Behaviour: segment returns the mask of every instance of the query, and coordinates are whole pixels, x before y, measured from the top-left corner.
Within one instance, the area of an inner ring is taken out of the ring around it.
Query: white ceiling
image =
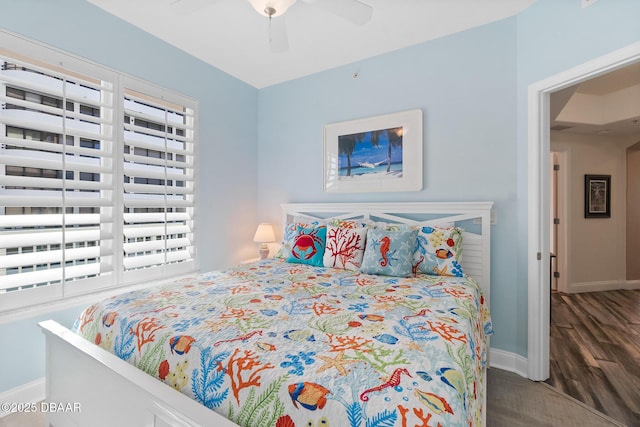
[[[605,135],[617,137],[640,137],[640,62],[637,62],[551,94],[550,100],[551,108],[551,129],[568,133],[592,134]]]
[[[271,53],[269,46],[269,19],[255,12],[248,0],[86,0],[91,3],[120,18],[257,88],[261,88],[343,65],[502,19],[517,14],[536,0],[361,0],[374,8],[371,21],[359,26],[319,7],[318,3],[328,0],[296,1],[279,19],[285,19],[289,49],[281,53]]]
[[[288,37],[288,51],[272,54],[269,44],[269,20],[254,10],[248,0],[86,0],[98,7],[257,88],[262,88],[347,64],[356,63],[364,59],[513,16],[530,6],[536,0],[358,0],[374,8],[372,18],[363,25],[357,25],[321,8],[321,2],[341,3],[354,0],[298,0],[282,16],[273,19],[284,20]],[[640,64],[634,64],[551,95],[552,127],[563,126],[566,132],[611,134],[617,137],[640,133],[640,111],[640,102],[636,110],[628,110],[617,120],[606,123],[580,119],[571,122],[555,120],[568,107],[575,108],[583,99],[580,94],[606,101],[615,92],[640,88]],[[580,0],[574,0],[578,8]]]
[[[606,95],[610,93],[628,88],[640,84],[640,63],[634,63],[624,67],[613,71],[598,77],[586,81],[580,84],[577,91],[582,93],[600,96]]]

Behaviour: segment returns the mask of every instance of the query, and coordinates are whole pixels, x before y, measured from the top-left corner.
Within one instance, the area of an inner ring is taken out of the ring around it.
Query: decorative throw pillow
[[[288,258],[296,232],[296,226],[311,227],[322,225],[323,222],[315,218],[302,215],[297,215],[293,217],[293,222],[287,223],[284,228],[283,233],[283,237],[280,248],[274,257],[279,258]]]
[[[326,226],[312,227],[303,227],[298,225],[294,236],[287,260],[288,262],[297,263],[308,264],[316,266],[323,266],[323,257],[325,249],[326,232],[327,230]]]
[[[415,248],[418,230],[403,230],[391,231],[380,229],[369,229],[362,264],[360,271],[367,274],[372,274],[403,277],[408,277],[412,275],[412,267],[413,253]]]
[[[325,267],[329,267],[350,270],[358,270],[361,265],[364,252],[367,232],[367,228],[362,227],[356,228],[350,228],[330,226],[327,229],[326,244],[323,261]]]
[[[352,220],[338,219],[334,219],[330,221],[329,225],[336,226],[334,227],[349,228],[358,228],[367,227],[367,224],[361,220],[361,221]]]
[[[462,252],[462,229],[458,227],[453,227],[447,228],[435,226],[423,226],[420,231],[417,238],[417,244],[414,252],[413,259],[414,271],[434,275],[463,277],[463,271],[460,263]]]
[[[281,244],[281,246],[276,255],[277,258],[287,258],[290,252],[293,239],[295,235],[296,229],[296,223],[287,223],[283,230],[283,238]]]
[[[410,225],[402,223],[387,222],[381,221],[367,220],[366,224],[369,228],[376,229],[380,229],[388,231],[392,231],[409,230],[413,228]]]

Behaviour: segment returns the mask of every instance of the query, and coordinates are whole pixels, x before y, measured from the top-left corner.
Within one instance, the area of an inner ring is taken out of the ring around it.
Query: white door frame
[[[559,166],[559,171],[555,172],[556,185],[556,202],[557,216],[559,219],[559,225],[557,226],[556,233],[557,246],[555,250],[556,257],[555,261],[556,265],[556,271],[560,274],[556,280],[557,290],[561,292],[567,292],[568,275],[568,224],[569,208],[568,204],[569,194],[568,181],[569,171],[568,165],[569,163],[569,150],[557,150],[552,152],[555,156],[556,162]],[[553,226],[551,218],[549,227]],[[552,177],[553,172],[549,171]],[[552,214],[550,209],[550,216]]]
[[[550,148],[549,135],[550,131],[549,102],[551,93],[633,63],[640,61],[640,41],[530,85],[528,91],[528,254],[528,378],[538,381],[546,380],[549,376],[549,312],[550,308],[549,275],[549,228],[550,224],[549,207],[549,154]]]

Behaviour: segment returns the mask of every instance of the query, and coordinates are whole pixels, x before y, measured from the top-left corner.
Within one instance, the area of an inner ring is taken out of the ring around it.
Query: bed
[[[49,412],[50,426],[279,426],[483,426],[486,419],[486,371],[491,325],[488,311],[490,291],[490,202],[472,203],[316,204],[282,204],[284,240],[280,256],[183,278],[169,284],[125,293],[87,307],[71,331],[50,320],[40,324],[47,338],[47,402],[62,403],[79,410]]]

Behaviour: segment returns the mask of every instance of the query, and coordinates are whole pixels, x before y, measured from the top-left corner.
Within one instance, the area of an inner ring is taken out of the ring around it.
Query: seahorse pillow
[[[463,270],[460,264],[462,252],[462,229],[458,227],[450,227],[426,226],[421,228],[417,238],[417,244],[413,256],[414,271],[434,275],[463,277]]]
[[[329,226],[327,229],[326,244],[323,260],[324,267],[336,268],[350,270],[359,270],[363,258],[367,233],[367,228],[363,227],[358,228]]]
[[[389,276],[404,277],[412,276],[412,269],[413,253],[415,248],[418,231],[409,229],[401,230],[386,230],[373,228],[368,230],[365,251],[360,271],[367,274],[385,275]]]
[[[380,229],[390,231],[395,231],[411,229],[412,226],[402,223],[387,222],[381,221],[367,220],[366,224],[369,228],[376,229]]]
[[[305,227],[298,225],[294,236],[293,237],[291,247],[288,253],[287,262],[296,263],[308,264],[316,266],[323,266],[323,259],[325,248],[327,226],[309,227]]]

